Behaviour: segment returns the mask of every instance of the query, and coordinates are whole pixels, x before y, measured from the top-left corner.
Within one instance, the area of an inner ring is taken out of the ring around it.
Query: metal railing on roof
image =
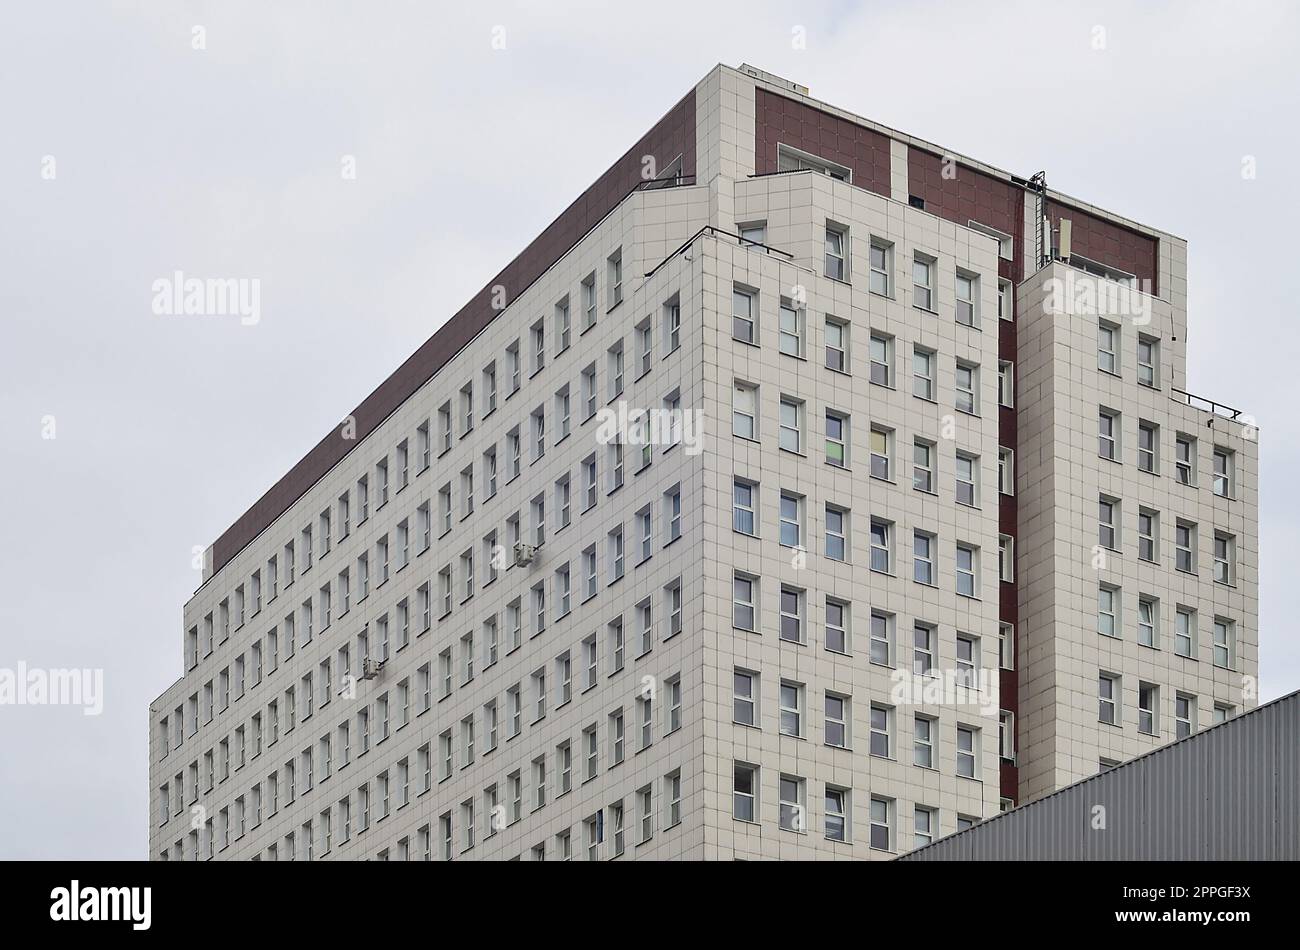
[[[1238,421],[1243,411],[1216,402],[1205,397],[1199,396],[1172,386],[1171,391],[1174,399],[1186,405],[1205,410],[1222,417]]]
[[[708,233],[718,237],[732,239],[740,246],[760,250],[766,253],[780,255],[790,261],[794,261],[794,255],[781,249],[743,238],[739,234],[733,233],[711,225],[705,225],[696,232],[679,247],[669,254],[650,271],[644,275],[644,279],[649,279],[664,265],[687,249],[701,236]]]

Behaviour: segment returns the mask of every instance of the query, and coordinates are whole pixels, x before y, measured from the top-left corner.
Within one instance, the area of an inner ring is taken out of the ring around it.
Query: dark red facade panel
[[[853,185],[889,197],[891,161],[889,137],[855,123],[757,87],[755,103],[755,169],[758,174],[770,174],[778,170],[778,145],[785,144],[851,169]]]
[[[1076,208],[1049,200],[1048,215],[1054,231],[1059,231],[1061,217],[1071,220],[1072,251],[1093,261],[1134,274],[1153,295],[1158,293],[1158,243],[1156,239]]]

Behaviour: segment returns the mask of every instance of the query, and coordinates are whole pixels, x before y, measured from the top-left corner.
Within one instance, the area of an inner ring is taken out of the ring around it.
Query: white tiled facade
[[[1046,282],[1078,271],[1052,262],[1017,288],[1015,558],[1019,626],[1000,660],[999,493],[999,242],[908,203],[908,137],[889,132],[889,196],[813,171],[755,175],[755,88],[814,102],[774,80],[718,66],[695,89],[695,176],[679,185],[632,192],[327,474],[206,581],[184,609],[185,675],[150,705],[150,855],[165,859],[514,859],[887,858],[1000,808],[1000,665],[1016,667],[1018,800],[1028,800],[1176,737],[1175,697],[1195,698],[1197,726],[1211,722],[1216,703],[1249,706],[1241,681],[1257,671],[1257,450],[1243,424],[1170,397],[1185,383],[1185,244],[1157,231],[1162,275],[1148,325],[1120,319],[1118,376],[1100,374],[1096,317],[1047,313]],[[594,411],[621,406],[691,412],[701,440],[625,448],[620,470]],[[913,671],[915,626],[929,629],[933,670],[950,674],[968,660],[983,687],[911,702],[898,694],[899,673]],[[1099,494],[1119,500],[1117,550],[1097,560]],[[1098,406],[1121,413],[1120,462],[1098,458]],[[1160,337],[1157,389],[1137,383],[1137,333]],[[1138,508],[1160,511],[1157,564],[1138,560]],[[1158,473],[1138,471],[1138,420],[1159,425]],[[1098,585],[1118,587],[1117,639],[1098,634]],[[1175,570],[1175,526],[1196,524],[1195,574]],[[1195,484],[1177,482],[1175,434],[1196,436]],[[1176,607],[1196,610],[1194,657],[1175,655]],[[1138,732],[1139,682],[1159,687],[1154,737]],[[1233,451],[1230,499],[1211,491],[1214,446]],[[1138,598],[1159,598],[1154,647],[1138,645]],[[1215,532],[1233,536],[1231,584],[1213,582]],[[1099,722],[1098,674],[1119,686],[1118,724]],[[973,280],[973,328],[953,319],[958,273]],[[932,305],[923,309],[912,278],[916,254],[932,262]],[[1213,618],[1233,621],[1227,669],[1215,664]],[[932,583],[918,583],[915,533],[931,538]],[[738,290],[754,309],[755,339],[737,340]],[[916,441],[930,446],[930,490],[915,484]],[[843,238],[841,279],[829,275],[827,226]],[[871,287],[872,242],[887,249],[885,286]],[[958,545],[974,553],[970,592],[959,594]],[[958,503],[959,455],[972,473],[969,503]],[[928,382],[917,382],[914,352],[932,354]],[[536,545],[531,564],[514,564],[515,540]],[[584,286],[593,276],[597,302],[590,323]],[[533,327],[542,322],[544,363],[537,365]],[[886,458],[872,459],[874,429],[885,436]],[[959,366],[973,370],[968,398],[959,391]],[[440,409],[449,404],[452,429],[444,444]]]

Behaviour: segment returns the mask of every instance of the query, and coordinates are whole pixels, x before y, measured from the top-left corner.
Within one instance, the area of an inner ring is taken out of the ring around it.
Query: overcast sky
[[[77,708],[0,706],[0,857],[146,858],[148,825],[147,704],[181,673],[182,606],[200,582],[190,554],[220,533],[717,63],[751,63],[811,87],[813,96],[1025,176],[1044,168],[1052,186],[1190,241],[1189,389],[1256,415],[1262,430],[1261,665],[1265,699],[1300,687],[1296,571],[1300,427],[1294,402],[1300,357],[1295,290],[1300,24],[1294,3],[1094,3],[789,3],[521,4],[465,3],[27,3],[7,3],[0,17],[0,480],[4,517],[0,561],[0,666],[103,668],[104,713],[87,718]],[[261,278],[261,323],[242,327],[236,317],[162,317],[151,312],[151,283],[179,269],[191,275]],[[355,156],[356,180],[339,174],[344,156]],[[1256,178],[1242,178],[1243,157],[1254,156]]]

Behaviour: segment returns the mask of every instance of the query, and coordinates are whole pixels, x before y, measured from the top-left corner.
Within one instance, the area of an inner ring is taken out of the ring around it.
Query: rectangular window
[[[1156,339],[1143,335],[1139,335],[1137,350],[1137,379],[1139,384],[1147,387],[1158,388],[1159,343]]]
[[[1139,683],[1138,694],[1138,732],[1149,735],[1157,735],[1159,692],[1158,687],[1148,683]]]
[[[826,536],[825,545],[825,554],[828,558],[839,561],[846,561],[848,548],[848,512],[841,508],[828,504],[825,513]]]
[[[1099,586],[1098,601],[1098,632],[1104,635],[1114,637],[1119,636],[1118,620],[1120,605],[1120,589],[1104,584]]]
[[[843,842],[847,840],[848,828],[848,790],[834,787],[828,785],[825,792],[824,803],[824,835],[829,840]]]
[[[929,401],[935,401],[935,380],[934,376],[935,354],[931,351],[918,346],[913,348],[913,392],[916,397]]]
[[[825,230],[825,276],[835,280],[848,281],[848,270],[847,257],[848,237],[847,230],[837,225],[833,225],[828,223]]]
[[[757,517],[755,507],[756,503],[757,485],[737,478],[733,484],[733,530],[746,535],[756,536]]]
[[[870,279],[869,284],[870,292],[886,296],[892,296],[892,269],[893,245],[873,238],[870,243],[869,252]]]
[[[976,485],[978,466],[978,458],[963,452],[958,452],[956,456],[956,502],[960,504],[973,507],[977,505],[977,494]]]
[[[956,590],[959,595],[970,597],[976,597],[977,581],[977,550],[973,547],[959,542],[956,546]]]
[[[1138,605],[1138,641],[1141,646],[1155,647],[1158,625],[1159,602],[1155,597],[1139,596]]]
[[[1196,573],[1197,525],[1180,520],[1176,521],[1175,530],[1176,570],[1188,573]]]
[[[1159,427],[1152,423],[1140,420],[1138,426],[1138,466],[1141,471],[1154,474],[1158,472],[1158,459]]]
[[[758,314],[756,293],[736,287],[733,292],[733,338],[742,342],[752,344],[757,344],[757,324]]]
[[[1230,585],[1235,582],[1235,537],[1222,532],[1215,532],[1213,541],[1214,581],[1221,584]]]
[[[733,721],[743,725],[758,726],[758,674],[736,668],[733,674]]]
[[[752,440],[757,439],[757,387],[736,381],[733,388],[733,435],[743,438]]]
[[[892,709],[873,703],[870,708],[870,754],[877,757],[892,758]]]
[[[935,656],[935,641],[936,633],[935,628],[928,624],[919,621],[914,624],[913,642],[914,640],[913,659],[914,673],[918,675],[928,674],[934,670]]]
[[[919,768],[934,769],[934,731],[935,721],[926,716],[915,715],[913,733],[914,741],[914,762]]]
[[[664,305],[664,342],[666,352],[670,353],[675,351],[680,347],[681,339],[681,307],[678,299],[674,298]]]
[[[1014,365],[1009,361],[998,361],[998,403],[1000,407],[1014,408]]]
[[[826,410],[826,463],[839,467],[846,467],[849,463],[849,418],[845,415],[832,410]]]
[[[803,685],[784,679],[780,681],[778,694],[779,700],[779,734],[795,737],[802,737]]]
[[[892,480],[892,468],[891,464],[893,431],[872,425],[869,433],[870,473],[872,477],[887,480]]]
[[[870,661],[874,664],[892,667],[893,661],[894,615],[874,609],[870,616]]]
[[[1098,419],[1098,432],[1099,446],[1098,453],[1100,457],[1111,460],[1119,460],[1118,447],[1120,414],[1104,408],[1099,410]]]
[[[849,324],[828,316],[825,323],[825,363],[826,367],[836,372],[847,373],[849,369],[848,347],[849,343]]]
[[[869,339],[869,350],[870,368],[869,381],[873,384],[888,387],[893,387],[893,338],[885,335],[873,332]]]
[[[1138,555],[1139,559],[1150,562],[1156,562],[1158,554],[1158,513],[1148,509],[1140,508],[1138,514]]]
[[[758,578],[737,572],[733,580],[733,627],[752,632],[756,630],[757,590]]]
[[[958,270],[955,280],[955,293],[956,301],[955,312],[956,322],[961,325],[974,328],[978,322],[979,284],[978,277]]]
[[[1174,650],[1177,655],[1185,657],[1195,657],[1196,628],[1197,624],[1195,611],[1185,607],[1180,606],[1176,608],[1175,623]]]
[[[805,783],[803,778],[782,774],[779,779],[779,826],[783,829],[803,833],[806,829],[805,798]]]
[[[1227,450],[1215,447],[1212,459],[1212,491],[1217,496],[1227,498],[1234,497],[1233,486],[1234,453]]]
[[[935,265],[933,259],[917,253],[914,258],[913,265],[913,306],[929,311],[934,312],[934,290],[933,286]]]
[[[969,688],[974,688],[978,689],[980,664],[979,657],[979,639],[968,634],[958,633],[956,637],[956,664],[957,682]]]
[[[801,497],[792,493],[784,491],[780,493],[778,510],[779,522],[779,543],[784,546],[791,547],[798,547],[802,542],[802,508],[803,502]]]
[[[1235,626],[1232,621],[1216,617],[1213,624],[1213,664],[1218,667],[1232,670],[1235,658]]]
[[[1098,325],[1098,369],[1109,374],[1118,374],[1119,370],[1118,349],[1120,334],[1120,327],[1101,320]]]
[[[917,438],[914,442],[913,455],[913,486],[916,490],[928,493],[933,493],[934,487],[934,444]]]
[[[1120,695],[1119,684],[1119,678],[1107,673],[1100,673],[1098,678],[1099,716],[1099,721],[1112,725],[1120,725],[1119,701]]]
[[[850,718],[848,697],[827,692],[825,698],[825,710],[824,739],[827,745],[840,748],[847,748],[849,740],[849,728]]]
[[[780,620],[779,635],[782,640],[799,643],[803,643],[803,621],[805,592],[801,589],[792,587],[788,585],[782,585],[780,592]]]
[[[622,281],[623,283],[622,251],[620,247],[607,259],[608,283],[608,299],[607,309],[612,309],[621,303],[623,299]]]
[[[935,536],[917,530],[914,534],[914,580],[919,583],[933,586],[935,582],[934,575],[934,550]]]
[[[797,358],[803,358],[803,332],[804,320],[803,313],[795,308],[792,302],[783,298],[780,302],[778,314],[778,347],[780,353]]]
[[[870,816],[869,847],[874,850],[891,851],[893,842],[893,830],[892,826],[893,808],[893,800],[872,796],[870,800]]]
[[[1196,452],[1196,439],[1179,433],[1176,437],[1176,451],[1175,455],[1176,473],[1176,480],[1183,485],[1194,485],[1196,472],[1195,466]]]
[[[802,438],[803,404],[798,401],[782,396],[779,403],[779,446],[782,450],[798,453],[802,452]]]
[[[977,416],[979,409],[978,398],[978,367],[974,365],[959,360],[956,365],[955,386],[955,408],[959,411]]]
[[[978,730],[967,726],[958,725],[956,733],[957,739],[956,761],[957,765],[957,773],[958,777],[975,778],[977,774],[977,742]]]
[[[914,806],[914,831],[913,844],[914,848],[924,847],[933,841],[937,822],[935,810],[920,806]]]
[[[759,771],[757,766],[736,762],[733,767],[733,819],[749,822],[757,821],[758,775]]]
[[[1099,527],[1098,542],[1102,547],[1112,550],[1118,550],[1119,500],[1102,495],[1099,499],[1098,506],[1098,523]]]
[[[1196,697],[1182,692],[1175,694],[1175,709],[1176,739],[1182,739],[1192,734],[1196,728],[1196,708],[1197,704]]]

